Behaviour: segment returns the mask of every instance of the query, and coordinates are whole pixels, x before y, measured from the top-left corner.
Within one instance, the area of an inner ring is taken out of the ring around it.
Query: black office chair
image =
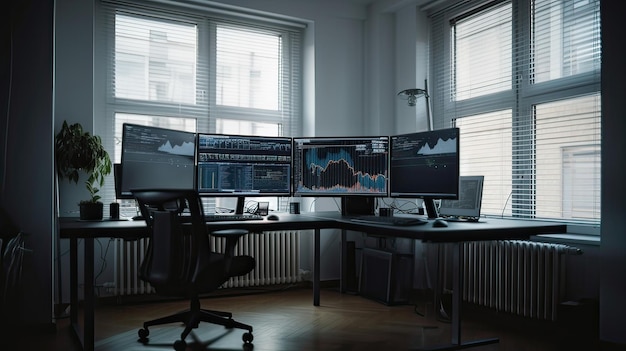
[[[199,294],[210,292],[218,288],[231,277],[248,274],[255,266],[255,260],[249,256],[234,256],[234,249],[240,237],[248,233],[248,230],[232,229],[216,231],[210,235],[226,238],[225,253],[217,253],[212,250],[206,225],[203,219],[203,210],[200,198],[195,190],[137,190],[133,192],[143,216],[151,232],[149,244],[145,258],[141,265],[139,275],[141,279],[151,284],[159,295],[190,298],[190,307],[187,311],[145,322],[138,334],[141,342],[147,342],[149,333],[148,327],[156,325],[179,322],[186,324],[180,339],[174,343],[174,349],[178,351],[186,350],[185,337],[202,322],[207,322],[221,325],[227,328],[237,328],[247,330],[243,335],[244,346],[251,346],[253,338],[251,326],[233,320],[230,312],[205,310],[200,307]]]

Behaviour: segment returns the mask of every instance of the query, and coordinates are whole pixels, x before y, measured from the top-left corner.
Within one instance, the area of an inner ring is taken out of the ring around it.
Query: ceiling
[[[378,1],[376,0],[335,0],[336,2],[338,1],[342,1],[360,4],[364,5],[368,5],[369,4]],[[429,2],[431,2],[434,0],[412,0],[411,2],[415,3],[416,5],[420,6]],[[314,1],[316,0],[312,0]]]
[[[332,0],[335,2],[340,2],[353,3],[363,5],[367,5],[375,2],[379,0]],[[405,2],[412,2],[419,6],[434,1],[432,0],[400,0],[400,2],[404,1]],[[310,1],[314,2],[319,0],[300,0],[303,1]]]

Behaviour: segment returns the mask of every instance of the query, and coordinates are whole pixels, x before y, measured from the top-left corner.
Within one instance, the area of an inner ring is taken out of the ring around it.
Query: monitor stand
[[[439,215],[433,198],[424,198],[423,200],[426,211],[426,213],[429,219],[435,219],[439,217]]]
[[[237,198],[237,202],[235,210],[235,214],[237,215],[241,215],[244,213],[245,197],[246,196],[238,196]]]
[[[341,201],[342,215],[346,216],[353,215],[373,215],[375,211],[375,198],[367,196],[342,196]]]

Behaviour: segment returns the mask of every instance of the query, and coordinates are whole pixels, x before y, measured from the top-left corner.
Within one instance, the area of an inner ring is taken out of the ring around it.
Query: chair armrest
[[[250,231],[243,229],[226,229],[222,230],[218,230],[211,233],[214,236],[220,238],[226,238],[226,244],[225,253],[226,257],[230,257],[234,256],[234,250],[240,238],[244,235],[248,234]]]

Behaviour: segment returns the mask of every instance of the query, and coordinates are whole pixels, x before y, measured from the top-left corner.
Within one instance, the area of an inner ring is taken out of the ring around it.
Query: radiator
[[[256,259],[256,268],[245,276],[234,277],[221,286],[222,288],[239,287],[248,287],[295,283],[301,280],[299,264],[300,259],[299,231],[273,231],[260,234],[249,234],[242,237],[239,241],[235,251],[236,255],[250,255]],[[145,238],[133,241],[126,241],[122,239],[115,239],[114,248],[114,286],[108,290],[115,296],[146,294],[154,293],[154,289],[147,283],[138,278],[138,273],[140,265],[143,260],[148,244],[149,239]],[[215,251],[223,252],[225,245],[225,239],[211,237],[211,244]]]
[[[565,266],[561,261],[563,254],[581,254],[581,250],[566,245],[516,240],[505,240],[503,241],[468,242],[462,244],[464,261],[463,276],[463,300],[472,303],[492,308],[496,310],[532,318],[556,321],[558,305],[563,299],[565,276],[564,272]]]

